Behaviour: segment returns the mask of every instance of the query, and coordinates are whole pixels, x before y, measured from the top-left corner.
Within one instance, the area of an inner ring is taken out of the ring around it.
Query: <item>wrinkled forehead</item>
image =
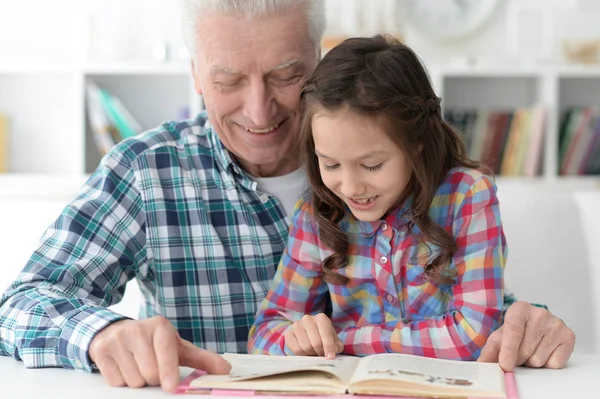
[[[290,12],[257,17],[248,17],[213,13],[202,18],[198,28],[199,38],[197,60],[208,70],[219,68],[226,71],[246,73],[255,72],[264,72],[296,64],[305,65],[311,65],[316,64],[316,50],[310,38],[307,23],[302,21],[303,13],[291,10]]]

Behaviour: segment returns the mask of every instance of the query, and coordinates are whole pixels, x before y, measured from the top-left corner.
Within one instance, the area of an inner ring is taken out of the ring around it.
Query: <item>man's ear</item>
[[[196,70],[195,65],[193,60],[192,59],[190,63],[191,69],[191,71],[194,84],[194,88],[196,92],[198,95],[202,95],[202,90],[200,82],[200,78]]]

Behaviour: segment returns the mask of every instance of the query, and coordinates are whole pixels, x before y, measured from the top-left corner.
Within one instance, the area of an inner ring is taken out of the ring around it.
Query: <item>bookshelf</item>
[[[177,24],[179,11],[170,0],[128,0],[126,4],[116,0],[59,0],[52,5],[36,0],[24,0],[16,4],[12,19],[16,21],[29,17],[29,9],[35,5],[40,14],[53,15],[52,19],[37,21],[47,34],[42,37],[33,35],[20,24],[0,26],[0,33],[7,37],[14,32],[27,38],[18,58],[0,53],[0,112],[9,118],[9,174],[48,174],[79,175],[92,173],[101,156],[94,141],[87,110],[86,85],[91,82],[97,83],[119,99],[145,130],[158,126],[161,122],[180,118],[185,113],[192,115],[202,109],[202,99],[194,93],[188,61],[180,56],[181,41]],[[561,115],[570,107],[600,105],[600,67],[586,67],[549,65],[535,66],[498,65],[471,67],[466,66],[429,64],[428,69],[437,92],[443,99],[443,108],[467,107],[477,109],[495,107],[509,109],[542,105],[547,111],[540,170],[535,176],[498,177],[505,184],[520,184],[563,187],[567,190],[599,186],[600,176],[563,176],[559,174],[558,142]],[[158,62],[152,55],[153,46],[162,41],[170,43],[172,58]],[[136,17],[144,20],[134,32],[129,26]],[[115,9],[119,9],[119,18],[115,19]]]
[[[183,47],[179,24],[179,7],[170,0],[129,0],[125,3],[118,0],[58,0],[50,3],[39,0],[23,0],[6,5],[7,13],[0,17],[0,42],[6,51],[0,53],[0,113],[8,119],[8,173],[14,175],[71,175],[78,177],[94,170],[101,156],[93,138],[87,106],[86,84],[94,82],[118,98],[139,123],[143,130],[154,128],[164,121],[178,119],[184,114],[193,114],[201,110],[201,99],[194,93],[188,59],[178,51]],[[172,49],[172,55],[163,59],[154,54],[156,49],[167,45]],[[140,21],[133,30],[131,21]]]
[[[97,65],[80,70],[57,67],[38,67],[24,68],[20,67],[0,68],[0,112],[9,118],[9,149],[8,172],[15,173],[81,174],[92,172],[101,158],[94,142],[86,111],[85,85],[89,82],[95,82],[117,97],[140,123],[144,130],[152,128],[167,120],[178,119],[182,114],[198,112],[201,108],[201,101],[195,95],[190,74],[184,66],[107,65],[103,66]]]
[[[101,157],[95,145],[86,113],[85,86],[87,82],[95,82],[119,98],[145,129],[156,127],[163,121],[179,118],[184,113],[194,114],[202,109],[201,98],[195,94],[188,66],[184,64],[120,63],[107,64],[93,63],[80,68],[56,65],[16,65],[0,67],[0,111],[10,119],[10,145],[9,173],[83,174],[92,172]],[[500,177],[500,181],[515,180],[553,184],[564,184],[571,187],[597,186],[600,179],[593,176],[561,176],[558,172],[558,139],[561,115],[570,107],[600,105],[600,68],[560,67],[521,68],[517,67],[495,68],[448,67],[437,65],[428,67],[436,91],[443,97],[443,108],[467,108],[478,109],[494,107],[509,109],[542,105],[547,109],[546,128],[544,134],[541,171],[536,177]]]
[[[178,68],[167,67],[163,69],[151,68],[140,68],[132,67],[118,68],[111,67],[101,68],[96,67],[85,73],[84,83],[93,82],[117,97],[140,124],[144,131],[158,126],[167,120],[177,120],[191,114],[191,109],[198,113],[198,104],[193,98],[193,86],[188,72]],[[89,122],[86,117],[85,142],[85,172],[88,173],[94,170],[100,160],[100,154],[97,149]]]
[[[498,176],[498,180],[504,185],[520,183],[529,185],[556,186],[565,190],[573,190],[600,187],[600,175],[578,175],[568,176],[559,174],[559,139],[561,120],[566,110],[572,107],[600,106],[600,67],[569,66],[565,65],[520,66],[466,67],[436,65],[427,67],[436,90],[443,98],[442,108],[447,109],[464,108],[477,110],[493,108],[510,109],[541,106],[547,111],[543,136],[540,170],[535,176]]]

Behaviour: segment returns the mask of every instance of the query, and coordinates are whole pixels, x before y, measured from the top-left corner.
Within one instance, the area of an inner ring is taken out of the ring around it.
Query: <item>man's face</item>
[[[288,163],[299,132],[300,116],[300,94],[303,83],[309,78],[317,64],[316,50],[310,40],[303,13],[300,9],[293,9],[285,14],[252,19],[218,14],[205,15],[199,24],[200,38],[193,70],[196,91],[203,95],[209,119],[226,148],[234,153],[248,171],[255,176],[279,175],[290,171]]]

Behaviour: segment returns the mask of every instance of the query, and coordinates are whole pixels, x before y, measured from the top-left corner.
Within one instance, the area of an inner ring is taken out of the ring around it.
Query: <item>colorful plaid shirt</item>
[[[124,318],[106,308],[122,299],[127,280],[137,278],[143,297],[140,319],[162,314],[171,321],[182,337],[201,347],[218,352],[246,352],[249,331],[259,304],[264,298],[287,241],[289,224],[276,197],[258,191],[256,183],[234,163],[206,121],[205,114],[193,120],[168,123],[154,130],[120,143],[107,155],[76,198],[68,204],[52,226],[45,232],[38,247],[16,280],[0,298],[0,354],[23,360],[26,367],[62,367],[92,370],[87,348],[95,334],[110,323]]]
[[[411,199],[383,220],[367,223],[358,220],[349,212],[340,223],[349,239],[348,264],[338,272],[350,279],[347,285],[327,283],[323,279],[322,262],[333,252],[319,240],[319,229],[314,219],[310,200],[300,201],[293,214],[288,244],[270,289],[258,312],[249,340],[249,352],[270,354],[292,354],[285,344],[284,333],[305,314],[323,313],[326,302],[331,302],[331,320],[344,346],[344,353],[358,355],[388,352],[400,352],[440,358],[471,360],[476,359],[490,334],[499,326],[503,307],[503,273],[507,251],[494,184],[489,178],[474,170],[456,168],[451,171],[434,196],[429,213],[430,218],[451,234],[458,247],[448,268],[455,274],[455,282],[451,284],[436,283],[426,276],[424,269],[439,253],[439,248],[420,239],[420,230],[414,225],[410,226]]]

